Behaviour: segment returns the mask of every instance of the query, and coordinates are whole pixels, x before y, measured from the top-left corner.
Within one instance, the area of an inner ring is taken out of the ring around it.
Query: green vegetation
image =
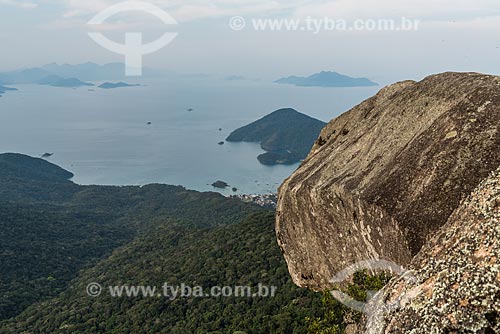
[[[57,295],[68,287],[69,282],[77,276],[79,271],[92,266],[110,255],[113,250],[132,241],[139,235],[146,234],[164,221],[169,221],[173,218],[181,219],[185,227],[202,228],[231,224],[237,222],[250,213],[262,211],[259,207],[242,203],[235,199],[228,199],[216,193],[200,193],[173,186],[153,185],[142,187],[125,187],[79,186],[67,180],[72,174],[43,160],[15,154],[0,155],[0,239],[0,260],[2,271],[0,278],[0,320],[16,316],[29,305]]]
[[[322,304],[322,313],[320,317],[306,319],[308,324],[307,331],[308,334],[339,334],[344,333],[347,324],[354,324],[359,321],[361,314],[348,308],[333,298],[329,291],[325,291],[321,300]],[[366,302],[368,299],[368,292],[381,290],[390,280],[390,276],[384,273],[376,275],[369,275],[366,270],[354,273],[351,284],[348,284],[345,292],[354,299],[361,302]]]
[[[110,257],[84,272],[72,283],[70,288],[58,297],[41,304],[29,308],[14,321],[8,323],[2,328],[5,333],[31,332],[46,333],[199,333],[231,333],[242,331],[248,334],[271,333],[305,333],[305,318],[317,315],[320,307],[319,295],[296,287],[292,283],[275,241],[273,230],[274,222],[273,214],[264,212],[248,216],[239,224],[201,229],[185,228],[182,221],[164,221],[148,234],[138,238],[131,243],[115,251]],[[172,285],[182,284],[205,287],[249,285],[255,287],[259,283],[278,287],[276,297],[244,298],[229,297],[209,298],[179,298],[172,301],[167,298],[114,298],[105,293],[100,298],[91,298],[86,295],[86,285],[97,280],[102,286],[127,284],[161,286],[166,282]]]
[[[228,199],[216,193],[200,193],[173,186],[157,185],[132,187],[78,186],[67,179],[73,175],[43,160],[19,155],[0,155],[0,261],[2,268],[0,279],[0,333],[11,334],[24,333],[63,334],[137,333],[262,334],[343,333],[348,311],[328,295],[323,295],[298,288],[292,283],[275,238],[273,212],[235,199]],[[176,299],[147,297],[113,298],[106,291],[98,298],[90,298],[86,292],[87,284],[97,282],[103,286],[136,285],[162,287],[165,282],[174,287],[181,284],[209,288],[215,286],[277,286],[275,297],[180,297]],[[355,276],[350,292],[358,298],[365,298],[364,290],[379,288],[384,281],[361,273]]]
[[[333,298],[333,297],[329,291],[325,291],[321,299],[322,305],[322,316],[315,318],[306,317],[307,327],[307,334],[340,334],[344,332],[345,328],[344,316],[349,310],[343,305]]]
[[[305,333],[305,316],[316,316],[320,306],[319,295],[295,287],[291,282],[285,264],[275,240],[273,212],[235,199],[229,199],[215,193],[200,193],[173,186],[155,185],[135,187],[78,186],[67,180],[71,174],[45,161],[18,155],[0,155],[0,259],[3,267],[0,282],[0,333],[32,332],[37,333],[232,333],[239,330],[248,333]],[[184,284],[208,287],[264,284],[279,287],[275,298],[199,298],[170,300],[163,298],[89,298],[84,291],[87,284],[95,281],[107,285],[133,284],[142,285]]]
[[[369,275],[366,270],[357,272],[353,276],[353,282],[348,286],[347,290],[347,294],[353,298],[358,301],[366,301],[368,298],[368,291],[377,291],[383,288],[389,281],[391,277],[385,273],[381,273],[377,275]]]
[[[230,142],[253,142],[260,143],[262,148],[267,152],[259,156],[258,159],[261,163],[266,165],[283,164],[293,164],[305,159],[326,123],[310,117],[293,109],[280,109],[248,125],[238,129],[231,133],[227,140]]]

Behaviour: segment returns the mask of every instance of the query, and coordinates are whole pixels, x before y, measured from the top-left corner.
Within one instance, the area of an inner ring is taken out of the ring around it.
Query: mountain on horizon
[[[314,74],[310,76],[306,77],[291,76],[286,78],[282,78],[275,81],[275,83],[282,84],[289,84],[301,87],[361,87],[378,86],[378,84],[366,78],[356,78],[341,74],[336,72],[330,71],[322,71],[322,72]]]
[[[53,63],[42,66],[42,69],[63,77],[76,77],[81,80],[92,81],[119,80],[127,78],[125,75],[125,64],[121,63],[110,63],[101,65],[91,62],[73,65],[69,64],[61,64]],[[143,70],[143,76],[152,77],[162,75],[162,71],[145,68]]]
[[[106,82],[98,86],[99,88],[104,89],[114,89],[119,88],[134,87],[141,86],[138,84],[131,84],[124,82],[120,82],[114,83],[110,82]]]
[[[64,64],[60,65],[56,63],[49,64],[38,67],[23,69],[0,73],[0,85],[13,84],[38,84],[45,79],[49,77],[58,76],[63,80],[72,79],[76,79],[82,81],[91,81],[122,80],[126,78],[125,73],[125,65],[121,63],[112,63],[101,65],[91,62],[73,65],[69,64]],[[145,68],[143,70],[143,77],[158,77],[168,74],[164,71]]]

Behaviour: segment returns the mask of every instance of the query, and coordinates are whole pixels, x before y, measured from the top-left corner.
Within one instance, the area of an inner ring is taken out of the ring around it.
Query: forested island
[[[231,133],[226,140],[229,142],[251,142],[260,143],[262,149],[268,152],[258,156],[259,162],[265,165],[292,164],[299,162],[307,156],[310,150],[326,123],[308,116],[290,108],[280,109],[250,124],[238,129]]]

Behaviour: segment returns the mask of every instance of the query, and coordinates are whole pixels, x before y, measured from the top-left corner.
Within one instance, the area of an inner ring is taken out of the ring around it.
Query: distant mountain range
[[[323,71],[312,75],[311,76],[305,77],[292,76],[275,81],[275,83],[282,84],[289,84],[302,87],[359,87],[378,86],[378,84],[366,78],[355,78],[344,75],[336,72],[327,71]]]
[[[278,110],[248,125],[238,129],[231,133],[226,140],[229,142],[255,142],[260,143],[262,148],[267,152],[257,157],[259,162],[265,165],[288,164],[293,164],[305,159],[326,123],[310,117],[295,110],[290,108]]]
[[[103,65],[99,65],[88,61],[87,63],[74,65],[66,64],[61,65],[53,63],[39,67],[12,71],[8,72],[0,73],[0,83],[5,84],[26,84],[37,83],[45,78],[49,76],[58,76],[62,78],[77,78],[83,81],[123,80],[125,77],[125,65],[121,63],[111,63]],[[145,77],[162,76],[163,72],[146,68],[143,71]]]
[[[88,61],[87,63],[75,65],[65,64],[61,65],[54,63],[43,66],[42,69],[48,72],[64,77],[77,77],[82,80],[93,81],[98,81],[114,79],[120,79],[124,77],[125,69],[124,64],[118,63],[112,63],[103,65],[99,65]]]
[[[113,63],[102,65],[89,62],[84,64],[72,65],[67,64],[61,65],[55,64],[50,64],[39,67],[0,73],[0,85],[27,84],[35,84],[48,85],[58,87],[72,87],[91,86],[95,85],[87,81],[95,82],[109,80],[121,80],[125,78],[125,65],[120,63]],[[145,68],[143,72],[145,77],[152,77],[161,76],[167,73]]]
[[[122,63],[111,63],[100,65],[90,62],[87,63],[75,65],[66,64],[60,65],[54,63],[43,66],[42,69],[63,77],[77,77],[82,80],[89,81],[121,80],[127,78],[125,75],[125,65]],[[158,77],[166,75],[167,71],[158,70],[145,67],[143,69],[143,73],[142,77]]]

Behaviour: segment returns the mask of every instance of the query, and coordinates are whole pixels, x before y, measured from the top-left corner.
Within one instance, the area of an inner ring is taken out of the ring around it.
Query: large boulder
[[[316,289],[329,288],[333,277],[348,266],[359,261],[373,259],[386,259],[406,266],[423,246],[448,220],[451,214],[488,174],[500,165],[500,77],[471,73],[445,73],[428,77],[420,82],[406,81],[383,88],[378,94],[333,120],[325,127],[308,157],[294,174],[284,182],[279,191],[276,228],[278,242],[283,252],[294,282],[300,286]]]
[[[393,279],[384,289],[375,301],[382,301],[386,304],[397,306],[392,308],[385,308],[381,305],[371,305],[376,312],[372,313],[365,324],[359,327],[360,333],[375,334],[426,333],[500,333],[500,169],[488,178],[456,209],[440,232],[426,244],[412,262],[412,270],[404,275],[413,279],[401,277]]]

